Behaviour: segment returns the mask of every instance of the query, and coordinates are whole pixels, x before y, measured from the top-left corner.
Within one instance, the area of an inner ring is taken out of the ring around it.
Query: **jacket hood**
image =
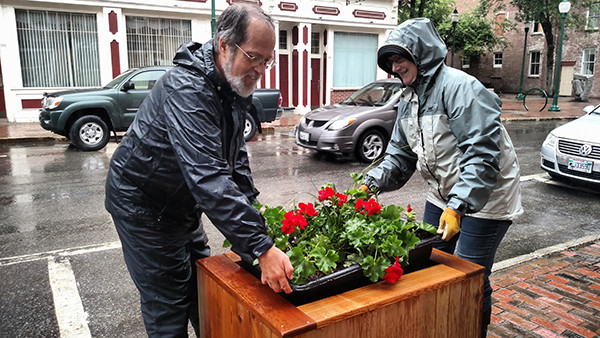
[[[425,18],[417,18],[407,20],[395,28],[390,34],[383,45],[378,52],[378,64],[380,68],[390,74],[395,75],[387,64],[388,57],[393,55],[395,50],[403,49],[409,52],[417,66],[418,70],[418,76],[416,82],[412,85],[416,90],[418,95],[423,94],[427,89],[433,78],[440,68],[444,66],[444,62],[448,51],[444,42],[429,19]]]
[[[219,72],[216,66],[212,40],[210,40],[204,44],[191,41],[182,44],[177,51],[173,60],[174,64],[185,67],[205,76],[216,86],[223,86],[230,87],[224,77]]]

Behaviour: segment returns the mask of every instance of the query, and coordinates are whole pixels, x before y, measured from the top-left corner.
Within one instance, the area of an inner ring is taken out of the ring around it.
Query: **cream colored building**
[[[159,64],[170,64],[175,51],[182,42],[192,40],[204,43],[211,38],[211,21],[213,10],[211,0],[96,0],[0,0],[0,59],[2,90],[0,94],[0,110],[9,122],[26,122],[37,121],[43,93],[75,88],[99,87],[129,68]],[[331,0],[327,1],[273,0],[255,0],[262,8],[276,20],[278,37],[275,55],[278,65],[266,73],[259,86],[267,88],[280,88],[284,101],[284,107],[292,107],[299,113],[304,113],[315,107],[338,101],[337,97],[377,79],[387,77],[376,65],[376,51],[397,23],[397,2],[389,0]],[[216,18],[235,0],[214,0],[214,12]]]

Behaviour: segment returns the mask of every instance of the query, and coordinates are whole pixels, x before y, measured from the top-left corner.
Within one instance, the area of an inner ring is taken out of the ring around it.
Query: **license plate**
[[[299,135],[298,136],[300,141],[308,142],[310,138],[310,134],[307,132],[299,131]]]
[[[587,173],[592,173],[593,163],[592,161],[581,160],[579,159],[571,159],[570,157],[568,164],[568,168],[572,170]]]

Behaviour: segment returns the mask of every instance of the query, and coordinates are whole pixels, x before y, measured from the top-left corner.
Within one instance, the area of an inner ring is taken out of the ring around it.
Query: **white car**
[[[552,130],[543,143],[541,149],[541,168],[546,171],[554,178],[564,178],[588,184],[591,183],[600,184],[600,105],[594,106],[588,106],[583,109],[586,115]]]

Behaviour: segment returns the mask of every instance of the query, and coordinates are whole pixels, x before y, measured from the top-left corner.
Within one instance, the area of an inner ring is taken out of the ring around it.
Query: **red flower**
[[[348,196],[340,193],[337,193],[336,196],[337,197],[339,201],[338,202],[339,206],[341,206],[348,201]]]
[[[326,188],[319,191],[318,201],[324,201],[335,195],[335,192],[333,188],[331,187],[326,187]]]
[[[404,271],[399,263],[399,257],[397,257],[395,263],[394,263],[386,269],[385,268],[386,275],[382,278],[386,281],[390,283],[394,283],[398,281],[402,276]]]
[[[305,215],[305,216],[314,217],[318,215],[317,211],[314,209],[314,205],[311,203],[306,204],[304,203],[299,203],[298,208],[299,208],[301,213]]]
[[[372,216],[373,214],[377,214],[381,213],[381,206],[372,198],[367,202],[362,199],[360,199],[356,202],[355,207],[356,212],[358,212],[362,214],[364,214],[363,210],[361,210],[363,207],[365,212],[367,212],[367,216]]]
[[[410,205],[409,203],[407,207],[407,212],[412,212],[413,210]]]
[[[294,211],[288,211],[284,216],[284,220],[282,220],[282,229],[281,229],[284,234],[291,234],[294,230],[297,225],[301,230],[305,228],[307,224],[307,221],[302,213],[296,210]]]

